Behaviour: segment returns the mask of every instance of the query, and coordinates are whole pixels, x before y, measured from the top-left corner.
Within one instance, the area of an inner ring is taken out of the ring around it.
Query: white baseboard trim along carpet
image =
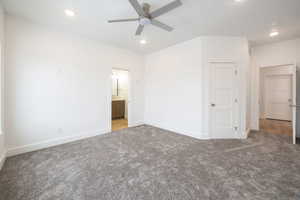
[[[5,159],[5,156],[9,157],[25,153],[43,149],[75,141],[95,136],[111,132],[108,130],[100,130],[98,131],[93,132],[86,134],[81,134],[68,137],[64,137],[45,141],[37,143],[22,146],[14,148],[9,148],[6,153],[6,155],[1,157],[0,164],[0,169],[3,164]],[[206,132],[198,135],[189,134],[188,136],[198,139],[203,140],[207,140],[211,139]],[[245,132],[244,137],[238,138],[236,139],[246,139],[250,133],[250,129],[249,129]],[[130,125],[130,127],[140,126],[145,124],[141,122],[142,123],[135,123]],[[180,135],[179,131],[173,130],[169,130],[168,128],[160,127],[161,128],[165,130],[177,132]],[[158,127],[153,124],[148,124],[151,126]],[[201,137],[198,136],[201,135]]]
[[[141,121],[137,122],[128,124],[128,127],[134,127],[144,125],[144,122]]]
[[[13,148],[9,148],[7,151],[7,157],[9,157],[25,153],[39,150],[67,143],[83,139],[95,136],[100,135],[111,132],[110,130],[100,130],[96,131],[84,134],[80,134],[68,137],[64,137],[50,140],[45,141],[22,146]],[[142,122],[138,122],[130,124],[130,128],[131,127],[139,126],[145,124]]]
[[[0,170],[1,170],[4,164],[6,157],[6,152],[4,152],[3,155],[0,156]]]
[[[7,157],[15,156],[16,155],[34,151],[63,144],[76,141],[79,140],[103,134],[111,132],[108,130],[97,130],[99,131],[89,132],[91,133],[82,134],[66,137],[59,138],[45,141],[37,143],[26,145],[14,148],[9,148],[7,151]]]

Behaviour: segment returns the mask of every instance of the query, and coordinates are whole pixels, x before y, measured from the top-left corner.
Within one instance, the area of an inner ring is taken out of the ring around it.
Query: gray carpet
[[[288,137],[261,133],[252,133],[248,140],[219,140],[203,141],[176,134],[149,126],[141,126],[92,138],[43,150],[12,157],[7,160],[0,174],[0,200],[52,200],[56,199],[67,200],[194,200],[285,200],[293,200],[300,199],[300,146],[290,145]]]

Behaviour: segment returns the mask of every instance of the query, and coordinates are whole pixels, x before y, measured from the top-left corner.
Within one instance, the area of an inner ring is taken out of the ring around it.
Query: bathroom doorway
[[[114,131],[122,130],[123,129],[128,128],[129,109],[129,71],[121,69],[113,69],[112,72],[112,78],[111,76],[112,84],[112,92],[111,113],[111,130]]]

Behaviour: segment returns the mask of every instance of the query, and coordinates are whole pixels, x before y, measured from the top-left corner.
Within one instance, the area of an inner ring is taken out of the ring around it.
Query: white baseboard
[[[210,140],[211,139],[208,132],[202,132],[201,136],[202,134],[201,138],[197,138],[199,139],[204,140]]]
[[[8,148],[6,155],[8,157],[17,155],[25,153],[43,149],[71,142],[87,138],[105,134],[111,132],[107,130],[99,130],[97,131],[84,134],[77,135],[59,138],[45,141],[37,143],[21,146],[12,148]]]
[[[1,170],[3,166],[6,159],[6,152],[4,152],[3,155],[0,156],[0,170]]]
[[[244,132],[242,137],[240,138],[243,139],[247,139],[248,138],[251,131],[250,127],[249,129],[248,129]]]
[[[208,133],[199,132],[198,134],[186,133],[185,133],[182,131],[176,129],[172,129],[167,127],[162,126],[152,123],[144,123],[147,125],[159,128],[165,130],[176,133],[177,134],[186,136],[201,140],[209,140],[210,138],[208,137]]]
[[[239,133],[242,135],[238,135],[234,138],[214,138],[210,137],[209,133],[207,132],[200,132],[197,134],[188,133],[184,133],[184,132],[179,130],[171,129],[167,127],[163,127],[163,126],[152,123],[148,123],[148,122],[145,124],[155,127],[169,131],[182,135],[191,137],[196,139],[203,140],[220,139],[247,139],[250,132],[250,129],[249,129],[245,132]]]
[[[251,129],[247,129],[246,133],[247,137],[248,138],[251,131]]]
[[[141,122],[135,122],[128,125],[128,127],[134,127],[144,125],[144,122],[140,121]]]
[[[98,131],[92,132],[87,134],[83,134],[66,137],[59,138],[45,141],[37,143],[27,145],[11,148],[9,148],[5,154],[0,157],[0,170],[7,156],[8,157],[13,156],[25,153],[43,149],[75,141],[95,136],[111,132],[108,130],[100,130]],[[161,127],[157,125],[153,124],[149,124],[150,126],[154,126],[160,128],[177,133],[183,135],[192,137],[197,139],[206,140],[211,139],[209,138],[207,133],[199,133],[199,135],[191,134],[186,134],[180,133],[180,131],[170,129],[165,127]],[[138,126],[146,124],[143,122],[139,122],[137,123],[131,124],[130,127]],[[247,138],[250,132],[249,128],[245,133],[245,138]]]

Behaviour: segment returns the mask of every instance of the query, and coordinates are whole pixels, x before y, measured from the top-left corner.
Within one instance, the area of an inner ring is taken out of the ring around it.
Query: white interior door
[[[290,121],[292,120],[292,108],[289,106],[292,102],[292,76],[290,75],[273,75],[269,76],[266,76],[265,81],[266,81],[265,88],[265,105],[266,109],[265,112],[265,117],[269,119],[287,120]]]
[[[210,92],[210,103],[211,101],[210,110],[210,134],[212,138],[239,138],[238,107],[239,103],[238,96],[238,74],[236,66],[234,63],[211,63]]]

